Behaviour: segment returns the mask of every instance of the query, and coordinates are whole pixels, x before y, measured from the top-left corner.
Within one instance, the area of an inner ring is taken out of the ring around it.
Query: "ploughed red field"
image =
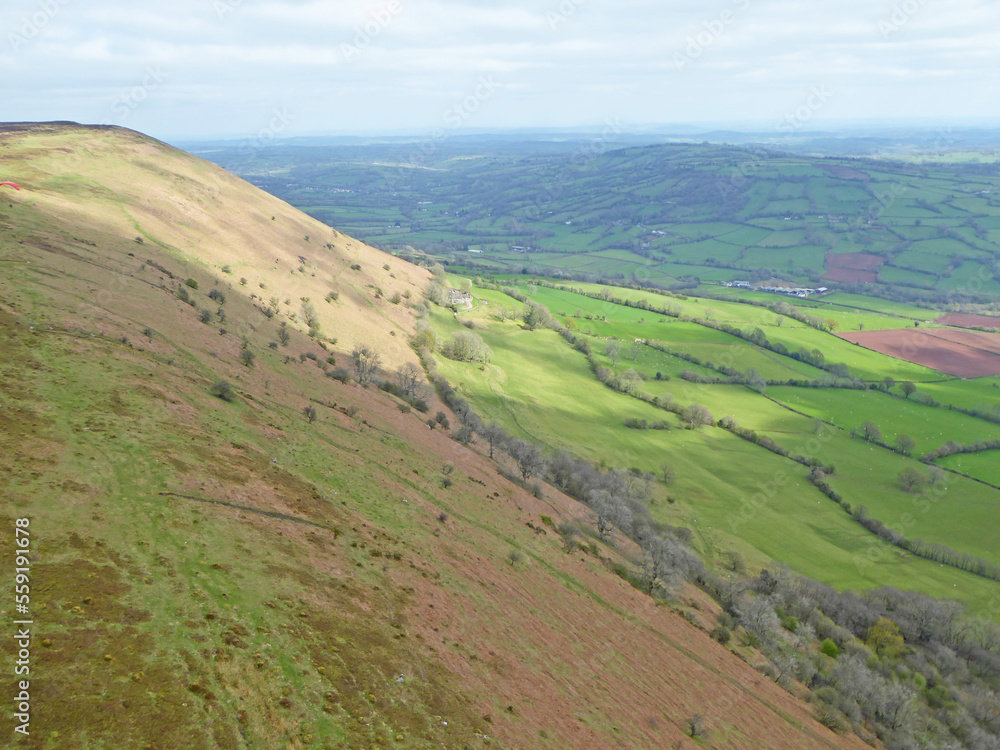
[[[865,253],[830,253],[826,255],[825,264],[827,271],[822,278],[827,280],[854,283],[862,282],[873,283],[877,280],[877,271],[885,261],[882,257]]]
[[[977,377],[1000,375],[1000,335],[967,331],[957,331],[942,329],[927,331],[904,329],[892,330],[842,333],[839,337],[870,349],[907,361],[922,365],[946,374],[958,377]]]
[[[962,327],[982,327],[1000,330],[1000,317],[985,316],[981,315],[954,313],[948,313],[938,318],[935,322],[941,324]]]

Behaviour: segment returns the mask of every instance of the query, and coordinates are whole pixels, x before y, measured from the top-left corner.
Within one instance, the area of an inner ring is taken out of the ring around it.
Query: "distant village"
[[[810,288],[804,287],[794,287],[781,282],[771,281],[758,284],[754,284],[748,281],[733,281],[731,282],[724,282],[724,286],[734,288],[739,288],[765,292],[800,298],[807,298],[811,296],[820,296],[829,293],[829,289],[825,287]]]

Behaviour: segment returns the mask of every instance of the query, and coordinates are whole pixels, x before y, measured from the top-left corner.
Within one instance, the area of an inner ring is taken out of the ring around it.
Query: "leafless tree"
[[[359,383],[364,386],[371,383],[381,363],[381,356],[373,347],[368,344],[357,344],[352,351],[352,355],[357,373]]]
[[[423,372],[421,368],[412,362],[406,362],[396,370],[396,381],[402,391],[409,397],[414,398],[423,387]]]

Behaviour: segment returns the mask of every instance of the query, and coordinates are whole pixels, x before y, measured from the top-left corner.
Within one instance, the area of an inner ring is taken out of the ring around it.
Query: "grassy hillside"
[[[387,256],[320,223],[211,164],[136,133],[55,125],[22,129],[6,125],[2,151],[4,178],[18,182],[26,190],[15,195],[21,212],[12,231],[37,230],[81,248],[115,242],[117,251],[139,262],[157,249],[168,252],[178,261],[195,262],[211,270],[211,277],[227,294],[237,290],[263,307],[272,307],[295,328],[307,329],[302,305],[313,306],[322,335],[336,337],[347,350],[358,340],[355,330],[365,330],[391,364],[413,359],[404,339],[412,325],[413,312],[387,300],[394,294],[417,294],[429,277],[425,271]],[[141,279],[147,283],[163,277],[149,266]],[[373,315],[383,320],[384,326],[366,325]],[[75,227],[79,231],[54,234],[57,227]],[[338,298],[326,300],[332,291]],[[115,285],[128,283],[120,277]]]
[[[541,285],[524,284],[513,290],[546,307],[590,345],[596,364],[615,374],[634,368],[646,378],[639,387],[651,397],[707,407],[715,424],[726,417],[789,451],[835,467],[828,481],[852,507],[865,506],[873,517],[917,540],[944,545],[998,564],[995,516],[1000,503],[1000,490],[953,473],[930,495],[903,491],[897,478],[904,469],[928,472],[915,458],[950,441],[969,443],[1000,438],[1000,425],[902,395],[898,389],[863,388],[803,363],[694,322],[656,313],[656,309],[733,325],[742,330],[762,325],[769,339],[825,352],[828,362],[844,362],[853,375],[880,385],[884,373],[942,382],[943,374],[847,344],[836,336],[762,308],[695,297],[659,297],[634,290],[586,285],[573,286],[603,299]],[[997,583],[911,555],[874,537],[808,481],[809,468],[713,425],[688,431],[674,413],[600,383],[584,355],[551,330],[525,330],[519,321],[497,313],[520,305],[502,290],[476,289],[477,306],[458,315],[439,308],[432,319],[442,341],[472,325],[494,354],[488,365],[437,358],[440,370],[476,407],[517,434],[597,462],[634,468],[658,478],[666,464],[673,475],[651,508],[656,519],[696,529],[700,552],[710,561],[735,548],[759,565],[778,559],[797,571],[840,588],[866,589],[889,585],[965,601],[973,612],[986,611],[1000,591]],[[767,379],[817,379],[824,387],[766,386],[761,394],[740,384],[695,382],[678,375],[685,370],[716,379],[721,373],[672,356],[694,352],[704,361],[741,371],[754,367]],[[904,434],[913,438],[910,457],[852,435],[867,420],[873,421],[891,446]],[[955,394],[977,392],[977,381],[949,379],[946,406]],[[941,463],[944,468],[974,467],[965,473],[988,480],[977,458]],[[665,421],[667,430],[630,430],[627,420]],[[646,310],[610,302],[607,296],[651,303]],[[620,355],[608,356],[608,343],[618,341]]]
[[[31,544],[31,726],[24,748],[592,748],[700,746],[724,748],[863,748],[857,736],[836,734],[816,721],[814,708],[754,670],[757,652],[742,645],[721,646],[707,634],[718,608],[698,591],[686,590],[674,606],[660,606],[607,569],[629,552],[601,545],[564,552],[564,540],[541,518],[584,525],[581,506],[548,487],[539,499],[497,475],[497,466],[387,393],[331,378],[357,341],[375,344],[388,368],[407,360],[413,311],[384,297],[420,286],[428,274],[333,231],[218,169],[130,131],[57,125],[0,128],[0,171],[23,186],[0,211],[0,452],[5,498],[0,521],[12,539],[15,519],[28,519]],[[323,333],[307,336],[300,306],[305,296],[318,312]],[[693,716],[701,715],[705,732],[695,741],[686,736]],[[16,694],[10,671],[2,682],[9,697]],[[7,637],[2,651],[13,660],[16,645]],[[340,298],[323,301],[332,286]]]

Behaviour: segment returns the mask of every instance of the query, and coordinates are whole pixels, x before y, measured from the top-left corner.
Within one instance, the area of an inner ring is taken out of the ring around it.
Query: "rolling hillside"
[[[208,150],[205,155],[311,214],[386,248],[405,252],[409,246],[482,271],[530,268],[534,272],[626,280],[674,287],[777,275],[813,285],[846,286],[903,299],[992,303],[1000,290],[997,262],[1000,252],[1000,168],[994,163],[903,163],[886,159],[798,156],[754,146],[677,144],[620,148],[613,138],[573,143],[511,143],[485,138],[436,144],[429,150],[421,142],[356,146],[285,146],[251,152],[235,149]]]
[[[701,591],[686,587],[669,606],[642,593],[610,570],[627,560],[629,545],[568,546],[556,526],[587,523],[585,508],[548,486],[539,498],[500,476],[482,447],[453,441],[444,407],[436,422],[396,397],[345,378],[355,344],[369,344],[382,354],[383,374],[416,358],[407,345],[427,272],[342,235],[208,163],[128,130],[50,124],[0,126],[0,176],[22,184],[0,207],[0,460],[4,484],[0,520],[10,540],[18,518],[31,541],[30,614],[30,735],[16,738],[24,748],[665,748],[862,748],[859,737],[823,727],[798,682],[783,689],[757,669],[762,656],[747,644],[722,645],[709,635],[719,608]],[[2,680],[7,696],[17,695],[11,671]],[[13,662],[16,646],[6,637],[2,651]],[[9,599],[1,606],[6,620],[16,617]]]

